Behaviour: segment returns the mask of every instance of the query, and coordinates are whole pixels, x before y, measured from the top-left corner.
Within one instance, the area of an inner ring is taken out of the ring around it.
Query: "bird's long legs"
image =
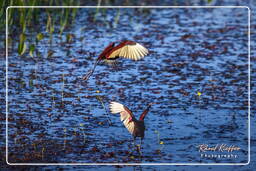
[[[140,140],[140,143],[138,147],[138,151],[140,155],[141,158],[142,155],[142,150],[141,152],[142,146],[142,137]]]
[[[135,141],[135,137],[134,136],[132,141],[129,142],[131,142],[129,146],[128,146],[131,150],[132,148],[131,154],[133,154],[133,153],[136,149]]]
[[[133,138],[133,145],[134,149],[136,149],[135,138],[134,136]]]
[[[92,69],[87,72],[87,73],[83,78],[83,80],[87,81],[93,73],[96,67],[99,62],[99,60],[97,60],[94,65]]]
[[[143,140],[142,142],[142,137],[140,140],[140,146],[142,146]]]
[[[136,143],[136,139],[137,138],[133,137],[132,145],[134,150],[131,151],[137,151],[139,154],[141,158],[142,156],[142,150],[141,152],[142,146],[142,137],[140,140],[140,144],[136,145],[135,141]]]

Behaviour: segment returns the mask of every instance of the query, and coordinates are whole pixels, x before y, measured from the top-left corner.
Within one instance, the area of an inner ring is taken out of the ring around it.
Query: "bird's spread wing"
[[[111,102],[110,105],[110,109],[111,113],[115,114],[116,113],[120,113],[120,118],[123,123],[130,133],[133,134],[134,130],[134,125],[135,127],[134,121],[131,120],[136,118],[134,116],[132,113],[127,107],[119,103],[115,102]]]
[[[107,58],[112,58],[121,57],[130,59],[134,60],[138,60],[142,58],[146,55],[148,54],[148,50],[140,44],[132,41],[124,41],[115,47],[108,53]]]

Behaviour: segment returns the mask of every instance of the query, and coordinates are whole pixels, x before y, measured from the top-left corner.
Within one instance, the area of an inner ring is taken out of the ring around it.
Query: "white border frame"
[[[250,19],[251,11],[249,7],[247,6],[8,6],[6,9],[6,163],[9,165],[248,165],[250,162],[250,108],[250,64]],[[11,8],[247,8],[248,10],[248,162],[246,163],[10,163],[8,160],[8,9],[10,9]]]

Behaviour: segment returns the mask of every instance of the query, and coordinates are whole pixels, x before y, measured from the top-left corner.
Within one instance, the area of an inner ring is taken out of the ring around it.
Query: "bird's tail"
[[[93,73],[97,65],[100,61],[101,60],[97,59],[92,69],[87,72],[87,74],[83,77],[84,78],[82,79],[87,81]]]
[[[110,109],[111,113],[115,114],[118,113],[122,113],[120,112],[124,111],[124,106],[121,104],[117,102],[111,102],[110,105]]]

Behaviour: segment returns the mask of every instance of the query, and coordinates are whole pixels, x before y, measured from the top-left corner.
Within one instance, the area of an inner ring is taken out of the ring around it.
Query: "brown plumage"
[[[134,60],[136,61],[143,58],[144,56],[148,54],[148,50],[140,44],[133,41],[125,40],[126,41],[122,41],[122,42],[115,46],[116,43],[110,43],[103,51],[98,57],[95,64],[94,65],[93,69],[88,72],[83,78],[84,80],[88,80],[94,71],[98,63],[103,60],[108,61],[113,61],[121,57]]]
[[[137,137],[141,137],[142,140],[144,137],[145,128],[144,119],[148,112],[150,108],[153,103],[150,103],[146,109],[144,110],[139,119],[140,120],[137,120],[131,111],[125,106],[119,103],[115,102],[111,102],[110,105],[110,109],[111,113],[115,114],[116,113],[120,113],[120,118],[124,125],[131,134],[133,135],[134,139]]]

